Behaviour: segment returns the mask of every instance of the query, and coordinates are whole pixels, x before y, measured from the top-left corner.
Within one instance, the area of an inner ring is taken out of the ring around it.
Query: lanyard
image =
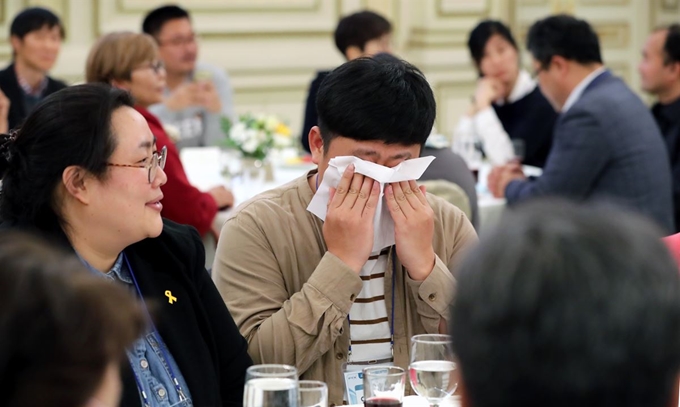
[[[395,304],[395,295],[396,273],[396,255],[391,254],[395,251],[393,247],[390,252],[389,260],[392,264],[392,294],[391,298],[392,304],[391,310],[390,331],[390,345],[391,359],[393,360],[394,333],[394,326]],[[351,323],[350,316],[348,313],[347,320],[350,325],[349,346],[347,359],[347,363],[351,364],[352,349],[351,334]]]
[[[152,329],[151,333],[154,337],[162,354],[166,362],[165,364],[173,382],[180,401],[184,401],[187,400],[171,365],[168,355],[165,351],[165,347],[164,342],[161,341],[154,323],[153,322],[142,295],[132,268],[126,255],[123,252],[123,256],[129,271],[138,295],[140,299],[150,325]],[[140,379],[134,371],[133,368],[133,373],[135,377],[135,380],[142,396],[145,407],[151,407],[147,396],[143,389]]]

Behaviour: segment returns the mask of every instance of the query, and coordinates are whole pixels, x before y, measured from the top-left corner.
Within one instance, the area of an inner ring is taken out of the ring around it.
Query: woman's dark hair
[[[361,141],[372,140],[382,141],[387,144],[424,145],[431,131],[436,115],[436,103],[430,86],[421,71],[417,67],[388,54],[379,54],[371,58],[360,58],[347,62],[334,70],[326,77],[319,88],[316,104],[318,115],[318,121],[326,152],[332,139],[341,136]]]
[[[391,33],[392,27],[389,21],[381,15],[371,11],[362,11],[344,17],[339,21],[334,34],[334,38],[336,46],[341,53],[346,56],[347,47],[356,46],[363,52],[366,43],[374,39],[378,39],[384,35]]]
[[[0,393],[3,399],[2,405],[14,407],[69,407],[85,405],[101,385],[108,364],[123,362],[126,349],[144,332],[146,322],[141,306],[128,291],[103,277],[91,275],[74,255],[52,249],[36,237],[14,231],[0,232]]]
[[[542,68],[547,68],[554,56],[560,56],[566,59],[585,65],[596,63],[602,63],[599,41],[597,34],[588,22],[571,16],[562,14],[545,18],[534,23],[529,30],[527,37],[527,48],[536,60],[540,63]]]
[[[11,137],[4,135],[5,143],[0,140],[0,175],[2,179],[2,187],[0,195],[0,220],[4,222],[19,223],[36,227],[43,230],[51,230],[64,225],[56,197],[56,187],[61,181],[63,171],[70,166],[80,166],[95,176],[103,178],[107,172],[107,162],[116,145],[111,125],[112,112],[123,106],[133,106],[132,100],[127,92],[101,84],[85,84],[66,88],[47,97],[37,106],[14,136],[16,140],[7,142]]]
[[[508,26],[497,20],[484,20],[477,25],[470,33],[467,44],[471,56],[478,70],[484,55],[484,50],[489,39],[495,35],[499,35],[513,46],[517,51],[518,49],[517,44]]]

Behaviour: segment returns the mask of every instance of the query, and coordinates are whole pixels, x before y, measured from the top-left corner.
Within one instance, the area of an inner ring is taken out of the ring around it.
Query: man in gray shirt
[[[197,54],[198,48],[189,13],[178,6],[163,6],[149,12],[143,22],[143,31],[155,38],[159,46],[159,53],[166,69],[166,83],[164,103],[151,106],[149,110],[157,116],[165,126],[174,126],[177,131],[168,133],[175,141],[178,148],[217,145],[225,136],[221,129],[221,120],[223,116],[234,120],[232,89],[227,75],[222,69],[203,63],[197,63]]]

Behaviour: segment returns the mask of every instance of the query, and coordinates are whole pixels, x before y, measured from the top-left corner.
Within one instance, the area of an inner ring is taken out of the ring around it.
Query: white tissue
[[[325,220],[331,187],[336,188],[344,171],[350,164],[354,164],[355,172],[369,177],[380,183],[380,197],[374,219],[374,239],[372,253],[377,252],[386,247],[394,245],[395,241],[393,220],[386,205],[384,197],[384,187],[390,183],[419,179],[435,158],[430,156],[407,160],[392,168],[379,165],[372,162],[363,160],[354,156],[341,156],[331,159],[316,193],[306,209],[322,220]]]

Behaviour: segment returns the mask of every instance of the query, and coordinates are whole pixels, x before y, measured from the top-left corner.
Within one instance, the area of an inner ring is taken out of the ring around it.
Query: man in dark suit
[[[362,11],[343,17],[339,22],[334,34],[335,45],[348,61],[361,57],[374,55],[380,53],[391,53],[391,37],[392,27],[389,21],[379,14],[369,11]],[[317,121],[316,98],[319,88],[329,71],[319,71],[310,86],[305,109],[305,114],[301,138],[302,145],[306,151],[310,152],[308,136],[312,127],[318,125]]]
[[[603,66],[597,35],[588,23],[570,16],[558,15],[538,21],[531,28],[528,35],[527,46],[532,55],[535,74],[542,91],[560,114],[555,127],[553,145],[542,176],[528,180],[517,163],[495,168],[489,175],[489,189],[498,197],[505,196],[509,204],[540,196],[559,196],[577,200],[603,200],[616,203],[647,216],[668,232],[674,229],[670,165],[662,137],[651,113],[638,97],[619,79],[615,77]]]
[[[11,43],[13,51],[13,61],[8,67],[0,72],[0,88],[9,100],[10,104],[7,120],[9,129],[17,127],[30,112],[44,97],[65,87],[66,83],[50,78],[47,74],[56,61],[65,32],[60,19],[52,12],[44,8],[36,7],[23,10],[14,19],[11,25],[10,32]]]
[[[642,54],[642,60],[638,66],[643,90],[655,96],[657,100],[652,109],[652,113],[662,133],[667,148],[672,170],[673,184],[673,194],[675,221],[675,233],[680,232],[680,24],[675,24],[656,30],[650,35],[645,43]]]

